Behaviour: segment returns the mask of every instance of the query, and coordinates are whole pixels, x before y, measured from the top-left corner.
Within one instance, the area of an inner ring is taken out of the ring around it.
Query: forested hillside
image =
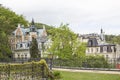
[[[108,43],[119,44],[120,44],[120,35],[105,35],[106,40]]]
[[[19,15],[7,8],[2,6],[0,6],[0,61],[9,61],[12,57],[12,53],[10,49],[10,47],[8,41],[8,36],[16,27],[18,23],[25,25],[29,24],[28,23],[28,21],[24,19],[25,18],[21,15]]]
[[[28,23],[27,19],[26,21],[25,18],[21,15],[19,15],[12,11],[8,8],[6,8],[2,6],[0,6],[0,30],[5,32],[6,34],[10,34],[16,27],[18,24],[19,23],[23,25],[27,25]]]

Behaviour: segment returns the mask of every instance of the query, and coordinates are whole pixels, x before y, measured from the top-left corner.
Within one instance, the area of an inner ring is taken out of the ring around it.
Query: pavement
[[[120,74],[120,71],[105,71],[93,70],[83,70],[71,69],[67,69],[55,68],[51,68],[54,70],[63,71],[76,72],[85,72],[94,73],[98,73],[111,74]]]

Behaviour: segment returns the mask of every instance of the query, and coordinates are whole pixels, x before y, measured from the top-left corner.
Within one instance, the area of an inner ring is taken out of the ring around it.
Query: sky
[[[65,24],[69,24],[70,29],[76,33],[84,34],[93,33],[100,33],[100,29],[102,28],[104,30],[105,34],[116,34],[116,35],[120,34],[120,0],[0,0],[0,4],[1,4],[6,7],[10,8],[10,9],[18,14],[22,14],[28,21],[31,21],[33,17],[34,19],[35,20],[33,21],[55,26],[57,27],[60,26],[61,23]]]

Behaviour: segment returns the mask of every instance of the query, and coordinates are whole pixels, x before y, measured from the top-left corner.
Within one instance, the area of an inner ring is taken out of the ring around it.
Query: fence
[[[95,60],[91,61],[83,61],[79,59],[57,59],[53,60],[53,67],[66,68],[71,68],[84,69],[91,69],[89,68],[93,69],[98,68],[96,69],[100,68],[104,69],[102,68],[110,70],[111,69],[115,69],[117,64],[117,63],[113,61],[115,60],[111,60],[112,62],[111,63],[103,62],[99,60],[100,61],[93,61]]]
[[[32,62],[21,64],[4,64],[0,65],[0,80],[47,80],[49,72],[49,70],[47,66],[47,65],[44,60],[42,60],[38,62]]]

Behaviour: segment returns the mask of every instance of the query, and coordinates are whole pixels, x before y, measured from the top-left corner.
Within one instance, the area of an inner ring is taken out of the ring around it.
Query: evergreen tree
[[[34,38],[32,38],[31,47],[30,45],[30,50],[31,58],[40,58],[40,56],[38,46],[37,40]]]

